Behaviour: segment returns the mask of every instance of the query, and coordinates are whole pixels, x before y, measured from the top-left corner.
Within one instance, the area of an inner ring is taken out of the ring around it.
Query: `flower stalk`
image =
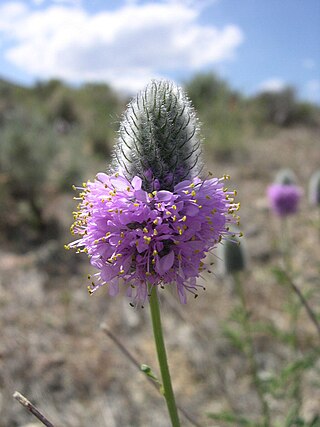
[[[158,359],[161,373],[164,395],[166,402],[169,414],[171,421],[172,427],[180,427],[180,423],[179,419],[173,391],[167,358],[162,328],[160,310],[158,297],[157,290],[155,286],[153,286],[150,291],[150,308],[153,330],[154,337]]]
[[[243,313],[242,320],[242,326],[245,334],[246,346],[246,351],[249,363],[250,368],[254,383],[261,405],[263,417],[263,427],[270,427],[270,412],[268,403],[266,399],[263,385],[259,377],[258,367],[256,357],[252,335],[251,327],[249,319],[250,315],[247,305],[245,295],[243,289],[242,283],[240,278],[239,273],[234,273],[233,277],[237,294],[240,301]]]

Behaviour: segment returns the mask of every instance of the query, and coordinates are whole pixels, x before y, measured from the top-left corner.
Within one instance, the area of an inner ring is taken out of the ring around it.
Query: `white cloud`
[[[267,80],[266,80],[259,85],[258,92],[279,92],[284,89],[287,85],[282,79],[276,78],[272,78]]]
[[[153,2],[141,4],[130,2],[115,10],[89,14],[84,8],[61,5],[52,5],[44,9],[28,9],[23,3],[13,2],[0,5],[0,32],[10,44],[5,53],[7,60],[32,76],[39,78],[57,77],[71,81],[106,81],[122,89],[135,90],[141,87],[151,78],[181,70],[194,71],[209,65],[232,59],[238,46],[243,42],[243,33],[236,25],[229,25],[219,29],[213,26],[201,26],[198,21],[200,9],[178,0],[167,0],[163,2]]]

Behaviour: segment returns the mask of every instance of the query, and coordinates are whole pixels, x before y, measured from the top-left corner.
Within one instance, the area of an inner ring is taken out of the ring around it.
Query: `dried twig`
[[[120,350],[130,361],[135,367],[141,371],[141,365],[129,351],[120,341],[107,327],[105,324],[101,324],[101,328],[104,333],[115,343]],[[185,410],[178,405],[177,406],[178,409],[191,424],[196,427],[201,427]],[[160,391],[158,382],[153,381],[151,377],[147,376],[145,376],[152,385],[156,388],[158,392]]]
[[[25,397],[20,393],[16,390],[13,395],[14,398],[40,421],[46,426],[49,427],[54,427],[54,426],[37,408]]]

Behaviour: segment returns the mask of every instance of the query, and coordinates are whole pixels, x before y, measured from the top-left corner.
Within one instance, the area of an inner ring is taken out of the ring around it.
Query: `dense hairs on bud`
[[[200,174],[202,169],[201,154],[201,140],[199,134],[199,124],[190,101],[181,88],[168,81],[152,81],[152,82],[130,102],[120,125],[118,141],[115,148],[112,168],[113,172],[119,171],[130,180],[135,176],[139,176],[143,182],[143,187],[146,191],[153,190],[151,180],[156,180],[160,189],[172,191],[174,186],[185,179],[192,179]]]
[[[293,171],[292,170],[287,168],[288,169],[283,169],[278,172],[275,178],[275,183],[283,185],[296,185],[297,181],[296,177]]]
[[[311,205],[320,207],[320,170],[314,172],[310,179],[309,183],[309,187],[308,191],[309,201]]]
[[[223,244],[219,248],[219,255],[220,263],[219,267],[222,274],[227,275],[231,275],[241,271],[245,270],[247,266],[247,255],[243,239],[240,245],[240,240],[239,236],[242,234],[235,228],[237,227],[232,227],[235,234],[233,234],[231,238],[225,240]]]

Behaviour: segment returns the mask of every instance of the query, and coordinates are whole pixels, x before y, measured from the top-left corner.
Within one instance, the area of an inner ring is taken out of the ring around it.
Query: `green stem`
[[[287,277],[292,275],[293,273],[292,253],[291,249],[292,245],[290,229],[289,228],[290,226],[288,218],[284,218],[282,224],[282,228],[283,232],[282,236],[283,252],[283,260],[285,273]],[[291,292],[289,296],[289,307],[291,320],[292,340],[292,344],[294,350],[297,356],[299,352],[298,337],[298,325],[299,307],[296,302],[294,293],[298,290],[291,286],[294,292]],[[293,381],[292,396],[294,400],[294,408],[292,412],[294,417],[298,418],[300,411],[302,398],[301,393],[301,375],[299,372],[294,375]]]
[[[180,422],[178,416],[174,395],[172,387],[169,369],[167,359],[162,329],[160,312],[158,296],[156,287],[152,287],[150,297],[150,308],[152,321],[153,331],[156,347],[161,374],[163,387],[164,391],[164,396],[166,400],[167,406],[171,421],[173,427],[180,427]]]
[[[258,367],[255,353],[254,344],[251,331],[251,326],[249,320],[250,313],[248,312],[245,296],[243,290],[242,284],[240,279],[239,274],[234,274],[234,280],[237,294],[240,300],[243,312],[243,317],[242,324],[246,337],[245,337],[247,345],[247,355],[250,367],[251,372],[256,390],[260,400],[262,409],[263,417],[263,427],[270,427],[270,413],[269,406],[265,398],[264,390],[258,373]]]

